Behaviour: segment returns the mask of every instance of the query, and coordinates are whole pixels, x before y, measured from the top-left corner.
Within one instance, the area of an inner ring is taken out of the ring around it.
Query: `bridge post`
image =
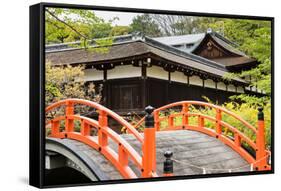
[[[69,116],[74,115],[74,106],[73,102],[69,101],[67,101],[66,104],[65,113],[66,117],[65,126],[65,131],[68,132],[73,132],[74,130],[74,119],[73,119]]]
[[[200,128],[204,128],[204,116],[203,118],[200,114],[198,117],[198,127]]]
[[[220,122],[222,118],[221,110],[220,109],[216,109],[216,132],[219,136],[222,132],[222,128]]]
[[[60,126],[60,122],[58,121],[51,121],[51,136],[54,137],[58,136],[60,132],[60,128],[59,130]]]
[[[99,110],[99,114],[98,121],[100,126],[98,130],[98,142],[100,147],[99,150],[103,149],[101,148],[108,145],[108,139],[107,134],[103,132],[103,128],[104,128],[108,126],[108,122],[107,115],[105,111]]]
[[[154,116],[152,113],[154,110],[155,109],[151,106],[147,106],[145,109],[146,114],[145,119],[144,139],[143,148],[143,152],[142,163],[143,167],[142,172],[142,177],[152,177],[152,173],[155,173],[156,169],[156,152],[155,133],[154,120]]]
[[[166,158],[163,165],[163,175],[166,176],[173,176],[173,160],[170,158],[173,156],[173,152],[171,151],[167,151],[164,153],[164,157]]]
[[[173,116],[169,116],[168,119],[168,128],[172,129],[174,126],[174,117]]]
[[[183,104],[182,109],[183,116],[182,121],[183,129],[187,128],[188,124],[188,120],[189,116],[188,118],[189,105],[187,104]]]
[[[154,126],[156,131],[160,131],[160,127],[159,116],[159,111],[154,111]]]
[[[255,164],[257,170],[265,170],[267,167],[267,160],[265,147],[265,131],[264,116],[263,109],[264,108],[260,107],[258,109],[258,127],[256,139],[257,150],[256,153],[256,162],[257,160],[256,166]]]

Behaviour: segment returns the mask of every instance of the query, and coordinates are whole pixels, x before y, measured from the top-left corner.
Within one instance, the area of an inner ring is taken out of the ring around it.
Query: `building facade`
[[[202,34],[169,37],[151,38],[140,35],[127,35],[114,37],[112,45],[108,47],[106,53],[100,53],[96,51],[89,51],[82,48],[73,48],[73,43],[50,45],[46,46],[46,60],[57,66],[70,65],[74,66],[81,65],[85,65],[85,79],[88,83],[93,81],[96,85],[103,84],[102,100],[102,104],[120,114],[125,115],[129,112],[134,112],[138,113],[142,112],[144,107],[148,105],[159,107],[172,102],[184,100],[204,100],[203,95],[215,102],[222,103],[228,100],[230,96],[242,93],[247,93],[262,96],[262,92],[256,87],[249,87],[249,79],[236,78],[231,80],[227,80],[223,77],[229,72],[237,72],[250,69],[257,66],[258,62],[254,59],[249,57],[242,52],[235,48],[234,44],[216,33],[210,31]],[[93,49],[98,48],[93,45]]]

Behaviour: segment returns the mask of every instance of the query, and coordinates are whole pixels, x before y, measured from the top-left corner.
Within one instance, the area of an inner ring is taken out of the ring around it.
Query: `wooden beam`
[[[106,82],[107,80],[107,70],[105,70],[107,69],[103,70],[103,81]]]

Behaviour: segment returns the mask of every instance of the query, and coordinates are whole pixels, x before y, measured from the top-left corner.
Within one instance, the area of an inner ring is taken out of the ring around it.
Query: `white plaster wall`
[[[103,71],[98,70],[94,69],[85,69],[84,72],[84,77],[85,81],[94,81],[103,80]]]
[[[215,88],[215,82],[213,80],[209,79],[208,79],[204,81],[205,85],[205,87],[212,88],[216,89]]]
[[[141,67],[135,67],[131,65],[124,65],[122,66],[117,66],[114,68],[110,70],[107,70],[107,79],[115,79],[124,78],[137,77],[141,77]]]
[[[189,79],[189,83],[192,85],[203,86],[203,82],[201,78],[198,76],[191,76]]]
[[[252,91],[255,92],[256,92],[256,87],[254,86],[252,86]]]
[[[222,82],[218,82],[217,85],[217,89],[224,90],[225,92],[226,88],[226,85]]]
[[[240,93],[244,93],[244,88],[240,86],[238,87],[237,88],[237,92]]]
[[[151,66],[153,67],[148,67],[147,70],[147,76],[150,77],[161,79],[166,80],[168,80],[168,72],[163,69],[162,67],[156,66]]]
[[[185,76],[183,72],[175,71],[176,72],[172,72],[171,75],[171,81],[173,81],[187,84],[187,76]]]
[[[228,91],[232,92],[236,92],[236,89],[234,85],[230,84],[228,86]]]

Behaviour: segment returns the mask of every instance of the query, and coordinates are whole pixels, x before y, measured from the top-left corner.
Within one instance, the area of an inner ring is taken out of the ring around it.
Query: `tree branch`
[[[60,22],[64,24],[77,34],[80,36],[84,38],[84,40],[91,40],[89,38],[78,31],[73,27],[64,21],[59,18],[53,13],[47,9],[45,10],[53,17]]]

